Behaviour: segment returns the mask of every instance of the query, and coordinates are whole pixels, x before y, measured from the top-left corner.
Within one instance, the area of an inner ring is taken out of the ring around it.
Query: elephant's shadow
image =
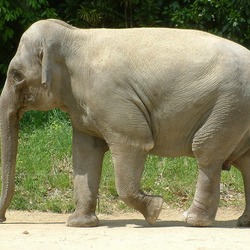
[[[153,225],[149,225],[144,219],[126,219],[106,220],[105,219],[100,221],[100,226],[103,226],[111,228],[128,227],[130,226],[136,228],[142,228],[161,227],[190,227],[186,223],[182,221],[172,220],[169,221],[159,220]],[[223,221],[215,221],[215,223],[210,227],[221,228],[235,228],[237,224],[237,220],[227,220]]]
[[[186,222],[175,220],[157,220],[157,221],[154,225],[150,225],[143,219],[115,219],[113,220],[104,218],[100,220],[100,227],[116,228],[123,227],[143,228],[162,227],[190,227],[192,226],[188,226]],[[235,228],[237,224],[237,220],[225,220],[223,221],[215,221],[211,227],[220,228]],[[21,221],[14,221],[8,222],[9,221],[3,223],[6,224],[39,224],[43,225],[56,224],[65,224],[65,222],[61,221],[43,221],[35,222],[25,221],[19,222]]]

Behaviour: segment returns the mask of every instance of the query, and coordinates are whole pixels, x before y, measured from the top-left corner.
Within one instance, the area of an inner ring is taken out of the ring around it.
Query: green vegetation
[[[24,115],[20,127],[19,151],[17,164],[16,185],[16,192],[11,207],[13,209],[37,210],[59,212],[71,212],[74,208],[72,174],[71,149],[71,127],[67,115],[57,110],[47,112],[29,112]],[[153,156],[148,156],[147,162],[142,180],[142,186],[144,191],[149,194],[157,194],[162,195],[167,203],[171,206],[187,208],[191,203],[194,193],[195,185],[197,178],[197,167],[194,159],[185,157],[179,158],[165,158]],[[114,171],[109,151],[105,156],[103,168],[98,207],[98,212],[111,213],[117,209],[128,210],[124,203],[119,200],[115,187]],[[243,199],[243,186],[240,174],[234,167],[230,172],[222,172],[221,197],[221,205],[242,205]]]
[[[43,113],[34,112],[29,112],[25,114],[21,122],[20,127],[19,151],[17,164],[16,187],[16,194],[13,202],[12,207],[16,209],[31,209],[59,211],[67,211],[72,208],[73,204],[72,199],[72,187],[71,146],[71,128],[66,115],[58,110]]]

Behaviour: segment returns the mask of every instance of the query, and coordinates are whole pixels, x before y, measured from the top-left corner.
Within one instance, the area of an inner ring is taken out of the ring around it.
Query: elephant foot
[[[148,204],[147,205],[146,211],[142,213],[145,218],[147,222],[148,223],[152,225],[153,224],[154,224],[159,216],[160,212],[161,212],[164,200],[160,197],[155,197],[147,196],[144,198],[149,199],[150,199]]]
[[[238,218],[237,225],[239,227],[250,227],[250,215],[246,213],[242,213],[244,214]]]
[[[70,227],[94,227],[99,225],[99,220],[95,214],[96,213],[89,214],[87,215],[82,213],[78,211],[76,211],[71,215],[70,215],[67,221],[66,225]]]
[[[188,223],[188,224],[192,226],[203,227],[209,226],[214,222],[215,218],[215,216],[210,216],[204,213],[200,213],[200,211],[192,206],[188,209],[188,210],[184,212],[183,217],[184,215],[184,219],[183,220]]]

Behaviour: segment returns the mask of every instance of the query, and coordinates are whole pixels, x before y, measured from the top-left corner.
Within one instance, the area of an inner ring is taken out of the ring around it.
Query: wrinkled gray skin
[[[73,152],[74,186],[76,205],[76,210],[69,218],[67,224],[71,226],[98,226],[98,219],[95,214],[96,204],[104,153],[109,149],[113,158],[117,190],[120,197],[126,204],[141,212],[149,224],[153,224],[159,215],[163,202],[162,197],[145,195],[140,189],[140,182],[147,154],[163,156],[189,156],[197,158],[199,173],[193,204],[184,214],[186,222],[195,226],[208,226],[214,221],[219,201],[220,172],[234,164],[241,172],[244,180],[246,200],[245,211],[238,221],[238,226],[250,226],[250,138],[249,134],[250,124],[250,52],[241,46],[226,40],[200,31],[152,28],[113,30],[107,29],[85,30],[77,29],[59,20],[43,20],[34,24],[23,34],[16,54],[9,65],[6,83],[0,99],[2,139],[2,191],[0,205],[0,220],[5,221],[5,213],[13,196],[18,137],[18,122],[23,113],[28,110],[47,110],[59,108],[70,114],[73,130]]]

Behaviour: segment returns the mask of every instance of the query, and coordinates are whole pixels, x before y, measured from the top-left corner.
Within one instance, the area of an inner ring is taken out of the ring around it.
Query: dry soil
[[[68,216],[67,214],[61,214],[21,211],[7,211],[7,221],[0,225],[0,249],[13,249],[17,250],[28,249],[42,250],[71,249],[116,249],[120,250],[124,249],[128,250],[133,249],[153,250],[168,249],[186,249],[204,250],[211,249],[234,249],[250,249],[250,228],[236,228],[236,220],[242,212],[234,208],[221,208],[218,212],[215,224],[211,227],[204,228],[188,227],[185,223],[181,221],[182,211],[175,210],[168,208],[164,208],[157,223],[153,226],[147,225],[142,216],[138,213],[132,213],[105,215],[99,213],[100,226],[95,228],[71,228],[65,226],[65,222]]]

